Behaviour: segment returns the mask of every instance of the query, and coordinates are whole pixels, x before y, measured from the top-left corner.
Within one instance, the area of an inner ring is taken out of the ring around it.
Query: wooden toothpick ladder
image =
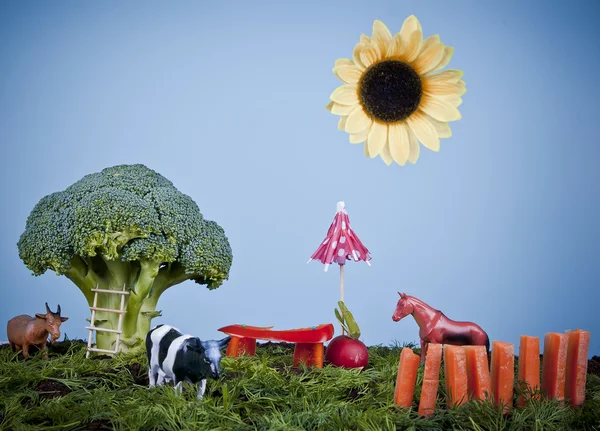
[[[91,313],[91,325],[86,327],[89,331],[88,342],[86,356],[88,358],[91,352],[96,352],[105,353],[113,355],[119,351],[120,339],[122,332],[122,325],[125,312],[125,298],[129,293],[124,285],[122,291],[114,290],[100,289],[96,288],[91,290],[94,294],[93,306],[90,307]],[[93,331],[116,333],[116,341],[114,350],[100,349],[92,346]],[[96,311],[98,311],[119,314],[117,329],[100,328],[95,326]],[[98,293],[113,294],[117,294],[121,295],[119,310],[110,309],[97,307]]]

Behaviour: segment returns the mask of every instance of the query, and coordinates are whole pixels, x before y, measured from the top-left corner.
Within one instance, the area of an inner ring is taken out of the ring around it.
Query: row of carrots
[[[460,405],[470,400],[484,400],[488,398],[497,406],[501,406],[506,414],[512,408],[515,383],[514,354],[514,344],[493,340],[491,354],[491,363],[488,368],[488,356],[485,346],[462,346],[435,344],[429,344],[427,349],[420,401],[418,411],[422,416],[429,416],[435,412],[439,385],[439,377],[443,354],[444,373],[446,388],[446,407],[451,408]],[[534,396],[540,388],[543,395],[551,399],[568,400],[573,407],[584,403],[590,335],[588,331],[577,329],[564,333],[548,332],[544,338],[544,348],[542,364],[540,360],[540,341],[538,337],[522,335],[520,340],[517,383],[527,389],[518,397],[517,404],[521,406],[525,405],[527,394]],[[412,407],[418,367],[421,357],[405,346],[401,352],[394,398],[396,404],[402,407]]]

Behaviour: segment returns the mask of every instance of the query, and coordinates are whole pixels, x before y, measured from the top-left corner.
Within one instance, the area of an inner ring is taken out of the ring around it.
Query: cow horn
[[[59,303],[57,306],[57,312],[56,315],[57,313],[60,317],[61,312],[61,308]]]
[[[47,301],[45,304],[47,313],[51,313],[51,311],[49,307]]]

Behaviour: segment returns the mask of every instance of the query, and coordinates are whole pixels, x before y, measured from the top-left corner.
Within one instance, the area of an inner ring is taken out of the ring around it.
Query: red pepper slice
[[[237,324],[223,327],[219,329],[219,331],[231,336],[251,338],[265,340],[295,343],[322,343],[329,340],[333,337],[334,331],[333,323],[323,324],[314,327],[285,330],[271,330],[272,327],[260,327]]]

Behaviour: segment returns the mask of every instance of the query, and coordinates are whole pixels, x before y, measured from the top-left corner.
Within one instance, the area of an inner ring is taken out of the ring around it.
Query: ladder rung
[[[95,307],[89,307],[91,311],[92,310],[99,311],[110,312],[120,314],[126,314],[126,312],[124,311],[111,309]]]
[[[123,332],[124,331],[111,329],[106,328],[102,328],[91,326],[87,326],[84,328],[89,329],[95,331],[106,332],[122,334]]]
[[[102,289],[91,289],[92,292],[109,293],[125,295],[127,295],[131,292],[125,291],[121,291]]]
[[[103,353],[115,354],[118,352],[111,350],[102,349],[96,348],[88,348],[88,351],[100,352]]]

